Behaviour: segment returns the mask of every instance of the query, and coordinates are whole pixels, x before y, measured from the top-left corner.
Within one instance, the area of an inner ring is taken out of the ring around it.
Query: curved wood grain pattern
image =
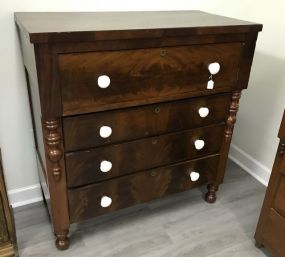
[[[258,32],[262,29],[262,24],[255,24],[197,11],[175,12],[95,13],[23,13],[15,15],[17,26],[20,36],[24,62],[31,85],[30,95],[38,147],[45,141],[45,148],[39,156],[39,169],[46,170],[45,176],[40,175],[47,203],[50,207],[57,247],[65,250],[68,246],[68,232],[71,221],[77,221],[127,206],[193,187],[198,183],[189,183],[183,175],[183,165],[178,168],[163,168],[157,177],[150,179],[141,171],[218,153],[217,161],[201,160],[208,168],[213,177],[204,180],[202,175],[201,184],[208,183],[212,201],[216,197],[215,192],[222,181],[237,109],[239,91],[247,87],[248,80]],[[232,93],[231,108],[228,107],[228,98],[215,98],[212,103],[215,111],[202,121],[194,115],[198,103],[208,103],[208,98],[197,98],[202,96],[223,94],[228,92]],[[106,188],[115,197],[119,195],[120,200],[114,199],[115,207],[102,211],[97,208],[99,193],[103,193]],[[209,78],[208,65],[212,62],[220,62],[221,70],[213,79],[215,83],[214,91],[205,89]],[[107,141],[97,139],[97,128],[101,123],[112,122],[113,134]],[[97,80],[99,75],[109,75],[112,81],[108,88],[102,89],[97,86]],[[106,173],[98,172],[100,162],[109,157],[113,163],[112,170]],[[206,149],[198,151],[193,147],[194,140],[201,136],[206,138]],[[87,184],[91,186],[75,190],[70,189]],[[279,155],[285,151],[281,142]],[[225,110],[229,111],[228,119],[224,119]],[[154,115],[153,107],[161,109]]]
[[[216,44],[144,49],[137,50],[92,52],[84,53],[62,54],[58,54],[58,66],[60,77],[60,82],[62,93],[63,115],[71,115],[109,109],[111,109],[120,104],[124,106],[131,106],[135,105],[137,101],[145,101],[145,103],[151,99],[156,99],[160,101],[164,97],[175,96],[179,98],[184,98],[193,94],[199,95],[206,94],[213,94],[219,92],[228,92],[236,85],[240,59],[243,47],[242,43],[230,43],[226,44]],[[208,90],[206,89],[209,78],[208,64],[213,62],[219,62],[221,66],[221,70],[218,74],[214,76],[215,85],[214,90]],[[105,89],[98,87],[97,80],[100,75],[108,75],[111,80],[111,85]]]
[[[210,183],[213,179],[215,175],[218,158],[219,157],[215,156],[214,157],[199,159],[200,160],[189,161],[156,169],[141,172],[116,179],[76,189],[70,190],[68,194],[69,198],[69,205],[71,222],[76,222],[120,209],[128,207],[136,204],[145,202],[171,194],[191,189],[207,182]],[[100,205],[101,197],[105,195],[111,197],[112,201],[111,207],[103,208]],[[192,171],[198,172],[200,176],[199,180],[195,182],[190,181],[189,173]]]
[[[80,116],[63,118],[63,123],[65,151],[72,151],[104,145],[126,141],[182,130],[224,122],[227,116],[231,98],[230,94],[220,95],[191,99],[167,103],[162,103],[138,107],[98,113]],[[106,138],[100,137],[99,131],[101,126],[108,126],[112,128],[112,133],[110,137]],[[200,107],[205,107],[209,108],[209,112],[208,116],[203,118],[199,115],[198,111]]]
[[[217,153],[220,149],[222,143],[222,139],[224,131],[224,125],[218,125],[190,130],[137,140],[130,142],[102,147],[84,151],[74,152],[66,154],[66,160],[67,182],[69,187],[74,187],[108,179],[142,170],[165,165],[189,159],[192,159],[211,154]],[[100,172],[100,164],[102,160],[106,160],[112,162],[112,168],[110,172]],[[201,150],[196,150],[194,144],[195,139],[203,139],[205,142],[205,147]]]

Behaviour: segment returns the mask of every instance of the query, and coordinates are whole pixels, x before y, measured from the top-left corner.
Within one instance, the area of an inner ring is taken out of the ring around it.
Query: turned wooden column
[[[51,201],[51,213],[53,221],[54,227],[54,231],[56,238],[56,246],[60,249],[64,249],[68,248],[69,244],[68,234],[69,230],[68,205],[67,201],[65,168],[63,154],[62,134],[61,125],[60,119],[51,119],[47,120],[43,120],[43,126],[45,145],[46,158],[48,181],[50,192],[50,197],[58,200],[56,201]]]
[[[233,132],[235,123],[236,123],[236,117],[239,106],[239,100],[241,96],[241,91],[234,91],[232,94],[231,102],[229,110],[229,114],[226,121],[225,131],[224,138],[222,146],[220,153],[220,158],[218,167],[217,171],[217,175],[215,181],[207,186],[208,191],[205,198],[208,203],[213,203],[217,200],[216,193],[219,189],[219,185],[223,182],[228,155],[229,150]]]

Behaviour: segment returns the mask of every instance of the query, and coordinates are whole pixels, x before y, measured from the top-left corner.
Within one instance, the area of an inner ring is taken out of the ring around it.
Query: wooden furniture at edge
[[[284,112],[278,136],[280,140],[277,151],[269,183],[264,201],[259,220],[256,231],[255,237],[256,241],[256,245],[259,247],[265,246],[274,253],[274,256],[279,257],[285,257],[285,154],[284,156],[285,148],[285,112]]]
[[[16,236],[13,215],[12,210],[9,204],[6,189],[4,178],[2,163],[1,156],[1,150],[0,153],[0,257],[5,257],[18,256],[17,252],[16,241]]]
[[[67,249],[69,244],[68,232],[70,224],[164,196],[207,184],[208,190],[206,200],[210,203],[215,202],[217,189],[223,181],[227,158],[242,89],[247,87],[258,32],[262,30],[262,25],[233,19],[197,11],[180,11],[176,12],[76,13],[15,13],[29,90],[41,184],[51,215],[58,249]]]

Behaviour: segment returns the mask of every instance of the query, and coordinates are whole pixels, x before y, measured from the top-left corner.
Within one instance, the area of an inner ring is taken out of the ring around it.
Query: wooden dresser
[[[276,257],[285,257],[285,111],[283,117],[278,136],[280,140],[268,187],[262,209],[257,228],[255,236],[256,241],[256,245],[259,247],[265,246],[271,250]]]
[[[228,152],[242,89],[247,87],[258,32],[262,30],[262,25],[228,18],[197,11],[179,11],[173,12],[71,13],[19,13],[15,14],[27,77],[30,98],[41,183],[50,210],[58,249],[66,249],[69,244],[68,233],[70,224],[171,194],[191,189],[205,184],[209,188],[205,199],[210,203],[215,202],[217,189],[223,181]]]

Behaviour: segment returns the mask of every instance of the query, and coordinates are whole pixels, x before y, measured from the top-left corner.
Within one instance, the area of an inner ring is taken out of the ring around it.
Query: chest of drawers
[[[123,208],[203,185],[208,186],[207,203],[215,202],[217,189],[223,181],[226,162],[241,93],[247,86],[258,32],[262,29],[262,25],[228,18],[197,11],[175,12],[84,13],[17,13],[15,17],[19,33],[27,78],[33,121],[39,171],[42,187],[51,215],[58,249],[65,249],[69,246],[68,232],[70,224]]]

